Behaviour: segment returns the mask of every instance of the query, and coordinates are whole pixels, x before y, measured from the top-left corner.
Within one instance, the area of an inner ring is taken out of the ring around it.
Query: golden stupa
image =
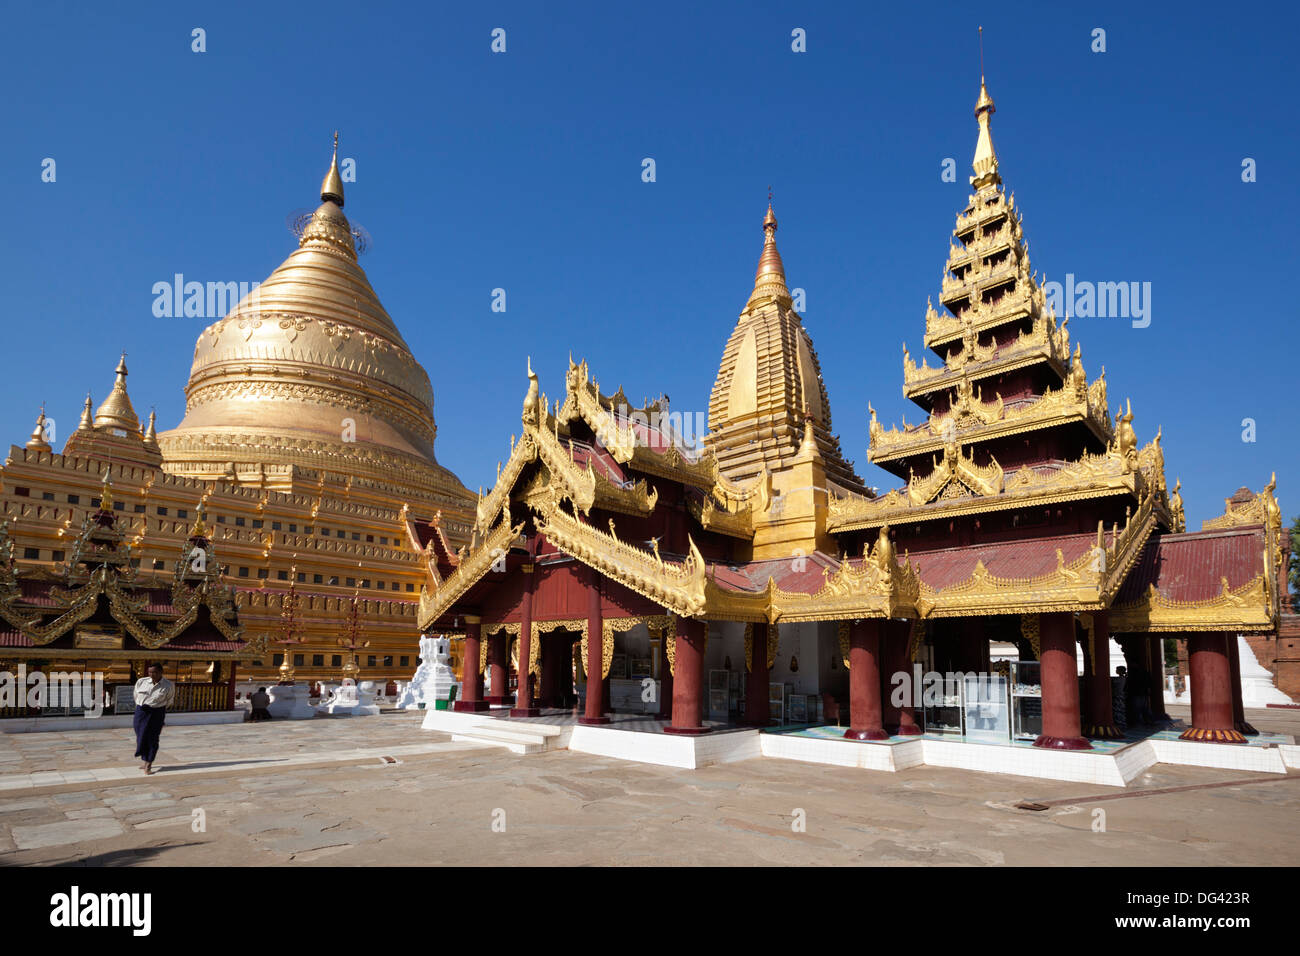
[[[292,490],[296,469],[346,476],[356,483],[418,499],[462,498],[466,493],[457,478],[436,462],[432,388],[427,373],[414,357],[358,264],[353,229],[343,212],[344,192],[338,165],[336,135],[333,161],[321,187],[321,205],[304,224],[297,249],[227,315],[200,333],[186,390],[187,407],[181,424],[157,436],[168,473],[209,480],[220,479],[272,489]]]
[[[755,277],[754,288],[727,342],[711,396],[709,410],[710,446],[724,475],[735,481],[748,481],[763,471],[780,472],[796,457],[805,439],[806,423],[811,422],[813,439],[825,463],[826,477],[841,490],[863,492],[862,482],[842,453],[838,438],[832,433],[830,405],[816,351],[795,307],[786,282],[784,266],[776,242],[777,220],[770,202],[763,221],[764,243]]]

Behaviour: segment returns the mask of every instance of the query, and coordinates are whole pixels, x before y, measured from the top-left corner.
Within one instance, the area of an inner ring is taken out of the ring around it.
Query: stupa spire
[[[973,162],[974,175],[971,179],[971,184],[978,189],[991,184],[1000,184],[1001,180],[998,171],[998,161],[992,140],[990,120],[992,114],[996,111],[993,99],[987,89],[984,75],[982,45],[982,25],[980,31],[980,48],[981,70],[980,92],[974,112],[979,126],[979,130]]]
[[[126,383],[128,372],[125,362],[125,352],[123,352],[115,372],[115,382],[109,395],[96,411],[94,419],[94,428],[121,429],[138,436],[140,432],[140,423],[131,403],[127,392]]]
[[[91,394],[88,392],[86,396],[80,421],[78,427],[77,431],[88,431],[93,429],[93,423],[92,400]]]
[[[156,410],[151,410],[148,427],[144,435],[144,441],[145,445],[152,449],[158,449],[156,426]]]
[[[51,451],[51,447],[46,439],[45,431],[46,419],[44,404],[42,406],[34,428],[26,445],[27,449],[35,451]]]
[[[787,287],[783,263],[776,244],[775,236],[778,225],[773,208],[769,189],[769,203],[762,227],[764,232],[764,244],[756,272],[754,288],[746,308],[764,298],[773,298],[789,307],[791,303],[791,297]]]
[[[337,152],[338,140],[338,131],[334,132],[334,140],[333,155],[330,168],[322,181],[321,190],[321,198],[322,202],[331,201],[341,208],[344,206],[344,189],[338,166]]]

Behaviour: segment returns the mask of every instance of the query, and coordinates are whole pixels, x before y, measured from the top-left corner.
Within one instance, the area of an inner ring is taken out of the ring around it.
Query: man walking
[[[148,675],[135,683],[134,694],[136,706],[133,724],[137,740],[136,756],[141,758],[143,771],[148,775],[154,772],[152,766],[158,752],[161,731],[164,723],[166,710],[173,701],[175,693],[174,684],[164,678],[161,664],[155,663],[149,666]]]

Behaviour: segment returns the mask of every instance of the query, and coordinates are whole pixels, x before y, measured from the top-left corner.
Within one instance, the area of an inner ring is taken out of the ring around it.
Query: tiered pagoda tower
[[[989,124],[995,104],[982,79],[975,113],[979,127],[971,180],[973,190],[953,229],[940,295],[941,310],[927,306],[924,344],[940,361],[915,363],[904,344],[903,393],[927,414],[922,424],[885,429],[871,408],[869,460],[906,481],[906,485],[875,500],[832,500],[830,526],[836,532],[864,532],[868,538],[888,524],[900,548],[915,551],[1092,530],[1125,523],[1150,495],[1160,524],[1174,531],[1181,522],[1167,496],[1159,434],[1148,447],[1138,450],[1130,407],[1110,418],[1104,370],[1089,382],[1078,343],[1072,351],[1066,318],[1058,322],[1031,267],[1020,214],[1004,189]]]

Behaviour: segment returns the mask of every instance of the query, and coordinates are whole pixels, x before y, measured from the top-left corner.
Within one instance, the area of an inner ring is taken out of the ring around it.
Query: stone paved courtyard
[[[376,718],[167,728],[155,776],[136,770],[130,730],[0,735],[0,864],[219,865],[302,863],[335,866],[465,863],[512,865],[644,864],[659,865],[863,864],[1294,865],[1300,862],[1300,773],[1281,776],[1158,765],[1124,790],[936,768],[890,774],[762,758],[689,772],[561,751],[523,757],[420,730],[420,714],[386,714]],[[1247,717],[1262,730],[1297,733],[1300,711],[1251,711]],[[1024,801],[1070,801],[1036,813],[1012,807]],[[1105,811],[1105,832],[1093,832],[1097,808]],[[795,810],[803,810],[806,830],[794,831]]]

